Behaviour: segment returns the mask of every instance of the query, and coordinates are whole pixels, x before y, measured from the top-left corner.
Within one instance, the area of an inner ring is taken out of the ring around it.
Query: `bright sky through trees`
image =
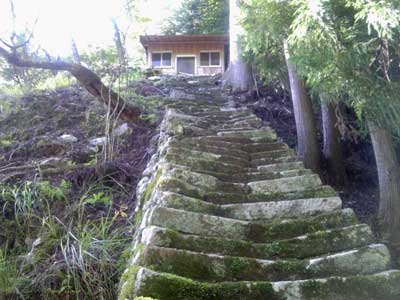
[[[125,9],[126,0],[14,0],[17,19],[17,29],[22,30],[26,25],[31,28],[37,18],[38,22],[35,28],[35,42],[39,44],[53,55],[63,55],[69,52],[71,37],[74,37],[79,47],[84,48],[91,44],[101,46],[112,42],[113,34],[113,29],[110,19],[115,16],[123,31],[127,26],[128,22]],[[157,33],[160,29],[160,24],[164,18],[169,16],[172,10],[178,6],[181,0],[139,0],[140,15],[152,20],[146,25],[145,32],[150,33]],[[0,0],[0,37],[8,37],[12,26],[9,0]]]

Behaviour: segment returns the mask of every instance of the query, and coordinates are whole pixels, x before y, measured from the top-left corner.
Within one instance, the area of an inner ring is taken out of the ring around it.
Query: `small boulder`
[[[70,134],[65,134],[61,135],[59,138],[58,137],[59,141],[66,143],[75,143],[79,140],[76,137]]]
[[[89,140],[89,144],[92,146],[101,146],[105,144],[107,140],[107,138],[105,137],[98,137],[100,138],[96,138]]]
[[[147,78],[149,81],[157,81],[161,80],[161,77],[159,76],[151,76]]]
[[[117,136],[118,137],[128,133],[130,130],[130,129],[127,123],[124,123],[114,129],[113,132],[114,136]]]

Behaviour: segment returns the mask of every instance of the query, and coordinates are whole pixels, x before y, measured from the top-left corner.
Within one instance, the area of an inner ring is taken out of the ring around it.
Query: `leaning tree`
[[[400,137],[400,104],[398,93],[400,86],[400,52],[398,46],[400,42],[400,2],[392,0],[374,2],[357,0],[328,1],[316,0],[312,4],[307,0],[295,0],[299,4],[293,37],[300,59],[300,68],[314,81],[315,85],[331,91],[339,91],[349,99],[348,104],[353,107],[369,129],[375,155],[379,181],[380,200],[379,211],[379,218],[387,238],[400,246],[400,166],[396,152],[395,137]]]
[[[83,65],[78,63],[72,63],[60,60],[42,59],[27,57],[20,54],[19,51],[28,40],[21,44],[15,45],[9,43],[3,40],[0,40],[4,46],[0,46],[0,56],[2,57],[11,65],[22,68],[32,68],[57,71],[66,71],[76,78],[79,83],[91,94],[102,103],[111,107],[111,109],[117,111],[124,120],[132,121],[138,119],[141,113],[139,108],[128,103],[117,93],[103,83],[98,75]]]
[[[0,56],[8,63],[15,68],[24,69],[30,68],[57,71],[67,71],[91,94],[102,103],[110,107],[112,111],[125,120],[130,121],[137,120],[141,114],[141,110],[137,107],[125,101],[120,95],[104,84],[98,75],[87,67],[81,64],[79,56],[75,42],[71,42],[74,56],[74,62],[69,62],[58,59],[51,59],[50,55],[45,50],[46,57],[40,57],[23,51],[30,42],[33,36],[33,30],[28,34],[22,35],[26,38],[22,40],[15,39],[19,36],[16,32],[16,14],[13,0],[10,0],[10,9],[13,27],[8,41],[0,37]],[[128,3],[134,4],[133,0]]]
[[[285,82],[290,82],[288,87],[291,92],[291,97],[293,105],[297,132],[297,152],[299,157],[303,159],[305,166],[318,172],[320,169],[320,152],[317,138],[316,127],[312,104],[311,100],[309,96],[303,76],[298,72],[296,64],[293,58],[293,52],[288,42],[288,38],[290,33],[290,26],[294,16],[295,12],[289,1],[261,0],[248,0],[245,6],[245,15],[244,24],[246,31],[246,42],[247,54],[252,58],[260,72],[271,81],[274,79]]]

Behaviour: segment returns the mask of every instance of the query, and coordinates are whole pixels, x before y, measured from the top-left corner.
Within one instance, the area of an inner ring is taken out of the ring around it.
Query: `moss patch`
[[[263,300],[267,299],[272,300],[283,300],[283,298],[277,296],[273,289],[271,284],[267,283],[222,283],[214,284],[202,283],[178,276],[166,274],[156,276],[152,277],[150,281],[140,291],[141,295],[166,300],[216,300],[229,299],[252,300]]]
[[[121,277],[121,281],[123,284],[120,291],[119,295],[118,300],[129,300],[133,299],[134,295],[134,287],[137,273],[140,267],[134,265],[132,266],[131,266],[123,273]]]

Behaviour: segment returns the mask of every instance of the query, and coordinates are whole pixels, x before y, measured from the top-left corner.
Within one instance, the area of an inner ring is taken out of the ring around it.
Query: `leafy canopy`
[[[355,108],[360,118],[368,117],[379,121],[395,133],[399,134],[398,124],[400,123],[400,100],[397,95],[400,83],[399,51],[400,39],[400,11],[399,2],[395,0],[382,0],[378,1],[362,0],[248,0],[245,8],[246,16],[244,25],[247,31],[246,53],[248,58],[254,62],[263,75],[269,79],[285,77],[282,44],[287,40],[292,57],[299,73],[306,79],[310,88],[317,94],[327,94],[333,99],[349,99],[349,104]]]
[[[229,24],[229,0],[188,0],[183,2],[180,8],[175,13],[173,17],[169,20],[167,22],[164,29],[164,34],[223,34],[228,32]]]

